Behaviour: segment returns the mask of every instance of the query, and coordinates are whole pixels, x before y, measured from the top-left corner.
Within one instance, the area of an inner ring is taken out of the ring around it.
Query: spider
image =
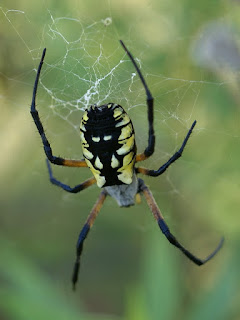
[[[82,148],[84,159],[80,160],[72,160],[54,156],[49,142],[47,138],[36,107],[36,95],[41,71],[46,51],[46,47],[43,51],[37,72],[34,86],[31,107],[30,111],[38,131],[41,137],[45,153],[50,180],[55,185],[71,193],[78,193],[96,183],[102,190],[96,203],[90,213],[79,235],[76,247],[76,258],[73,271],[72,280],[73,290],[75,288],[78,278],[80,263],[80,258],[85,240],[107,196],[113,197],[121,207],[128,207],[134,205],[140,194],[144,196],[148,205],[162,232],[169,242],[182,251],[182,253],[194,263],[200,266],[213,258],[223,245],[223,237],[215,250],[208,256],[204,259],[199,259],[182,246],[170,231],[157,204],[151,192],[142,179],[136,176],[139,174],[156,177],[164,173],[170,165],[180,158],[197,121],[193,122],[179,150],[164,164],[158,170],[152,170],[142,167],[136,167],[137,162],[143,161],[150,157],[154,152],[155,144],[153,104],[154,99],[136,62],[124,43],[120,40],[122,46],[133,65],[141,81],[146,93],[146,99],[148,119],[148,143],[146,148],[143,153],[137,154],[134,129],[131,120],[128,115],[120,105],[113,103],[108,103],[100,106],[92,105],[84,111],[80,125],[80,135]],[[50,162],[56,165],[72,167],[89,167],[94,176],[73,188],[59,181],[53,176]]]

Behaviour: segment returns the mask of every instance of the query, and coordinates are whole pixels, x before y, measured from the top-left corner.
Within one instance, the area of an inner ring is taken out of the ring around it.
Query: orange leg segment
[[[75,160],[67,159],[63,159],[63,161],[61,165],[71,167],[88,167],[84,159],[82,160]]]

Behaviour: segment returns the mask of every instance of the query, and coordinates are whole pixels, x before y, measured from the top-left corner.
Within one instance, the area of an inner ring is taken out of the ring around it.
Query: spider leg
[[[73,286],[73,290],[75,290],[76,285],[78,278],[79,271],[80,265],[80,257],[82,252],[84,240],[85,240],[102,206],[107,195],[106,191],[103,190],[100,194],[100,195],[97,201],[89,215],[86,222],[83,227],[79,235],[78,241],[77,242],[76,255],[76,259],[73,272],[72,281]]]
[[[147,99],[146,99],[148,110],[148,121],[149,125],[148,136],[148,145],[144,152],[136,156],[136,161],[142,161],[146,159],[152,155],[154,152],[155,142],[154,125],[153,127],[154,116],[153,112],[154,98],[153,98],[151,93],[141,72],[137,64],[132,55],[126,47],[122,40],[120,40],[120,42],[125,51],[129,57],[134,66],[143,85],[146,93]]]
[[[93,177],[74,187],[71,187],[61,182],[55,178],[53,176],[52,171],[49,160],[47,159],[46,159],[48,170],[50,180],[53,184],[58,186],[65,190],[66,191],[72,193],[77,193],[87,188],[93,184],[96,183],[96,179]]]
[[[219,244],[215,250],[208,256],[204,259],[200,259],[195,256],[191,253],[179,243],[177,239],[172,235],[159,209],[151,192],[147,186],[145,184],[142,179],[139,179],[139,186],[140,190],[144,195],[146,199],[147,203],[157,222],[162,232],[171,244],[175,246],[182,251],[184,255],[188,257],[191,261],[200,266],[204,264],[208,261],[212,259],[221,248],[223,244],[224,240],[224,238],[222,238]]]
[[[40,120],[38,112],[36,109],[36,97],[38,86],[40,75],[46,52],[46,47],[43,51],[41,59],[38,68],[34,86],[30,113],[31,113],[32,116],[39,133],[41,137],[45,153],[50,162],[54,163],[53,164],[66,166],[75,167],[87,167],[85,160],[70,160],[59,157],[57,157],[52,154],[52,150],[49,142],[45,134],[43,126]]]
[[[141,167],[136,168],[136,173],[142,173],[142,174],[155,177],[160,175],[165,172],[168,167],[179,158],[181,157],[183,151],[194,128],[196,124],[196,120],[195,120],[192,125],[187,134],[180,148],[170,159],[157,170],[151,170]]]

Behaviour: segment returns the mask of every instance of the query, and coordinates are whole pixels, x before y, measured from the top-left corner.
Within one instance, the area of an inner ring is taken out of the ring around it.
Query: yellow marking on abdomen
[[[124,145],[121,147],[116,151],[118,155],[122,155],[128,153],[132,148],[134,144],[135,140],[135,138],[133,134],[131,137],[124,141],[120,141],[118,142]]]
[[[85,159],[86,162],[89,168],[93,174],[97,182],[98,187],[100,187],[100,188],[105,184],[106,180],[104,176],[100,176],[100,174],[101,172],[93,167],[92,163],[87,159]]]
[[[121,133],[118,139],[118,140],[122,140],[126,139],[130,137],[133,131],[132,125],[130,122],[129,124],[121,129]]]
[[[82,121],[80,125],[80,130],[82,130],[82,131],[86,132],[86,129]]]
[[[118,179],[124,183],[126,184],[130,184],[132,181],[133,173],[133,169],[135,162],[134,160],[135,154],[134,152],[131,152],[125,156],[123,160],[123,166],[116,171],[118,172],[122,172],[118,175]]]
[[[103,167],[103,165],[100,160],[98,156],[97,155],[95,162],[95,167],[99,168],[97,169],[102,169]]]
[[[114,109],[113,116],[115,118],[119,117],[121,114],[122,116],[123,110],[119,108],[115,108],[117,109]]]
[[[119,127],[125,125],[130,122],[130,120],[129,116],[125,113],[124,113],[121,118],[123,119],[119,122],[117,124],[116,122],[116,127]]]
[[[125,156],[123,160],[123,166],[121,167],[125,167],[128,166],[131,161],[132,161],[134,154],[134,152],[131,152]]]
[[[119,166],[119,162],[117,158],[116,158],[114,154],[113,153],[111,160],[111,167],[114,168],[118,167]]]
[[[95,156],[86,148],[85,149],[83,145],[82,147],[84,156],[88,159],[91,159]]]
[[[83,114],[82,119],[87,122],[89,118],[87,114],[87,112],[86,110]]]
[[[100,137],[92,137],[92,140],[95,142],[99,142],[100,141]]]
[[[112,136],[110,135],[106,135],[106,137],[105,135],[103,139],[106,141],[113,139],[112,138]]]
[[[85,138],[84,133],[80,131],[80,138],[82,142],[82,144],[86,145],[85,146],[85,147],[89,147],[89,146]]]

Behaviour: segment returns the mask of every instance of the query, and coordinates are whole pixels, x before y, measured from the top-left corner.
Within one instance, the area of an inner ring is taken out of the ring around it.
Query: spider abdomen
[[[130,184],[132,183],[136,152],[136,145],[133,125],[129,117],[120,105],[110,103],[102,106],[92,106],[84,112],[80,126],[82,148],[84,157],[86,162],[96,179],[99,187],[126,184]]]

